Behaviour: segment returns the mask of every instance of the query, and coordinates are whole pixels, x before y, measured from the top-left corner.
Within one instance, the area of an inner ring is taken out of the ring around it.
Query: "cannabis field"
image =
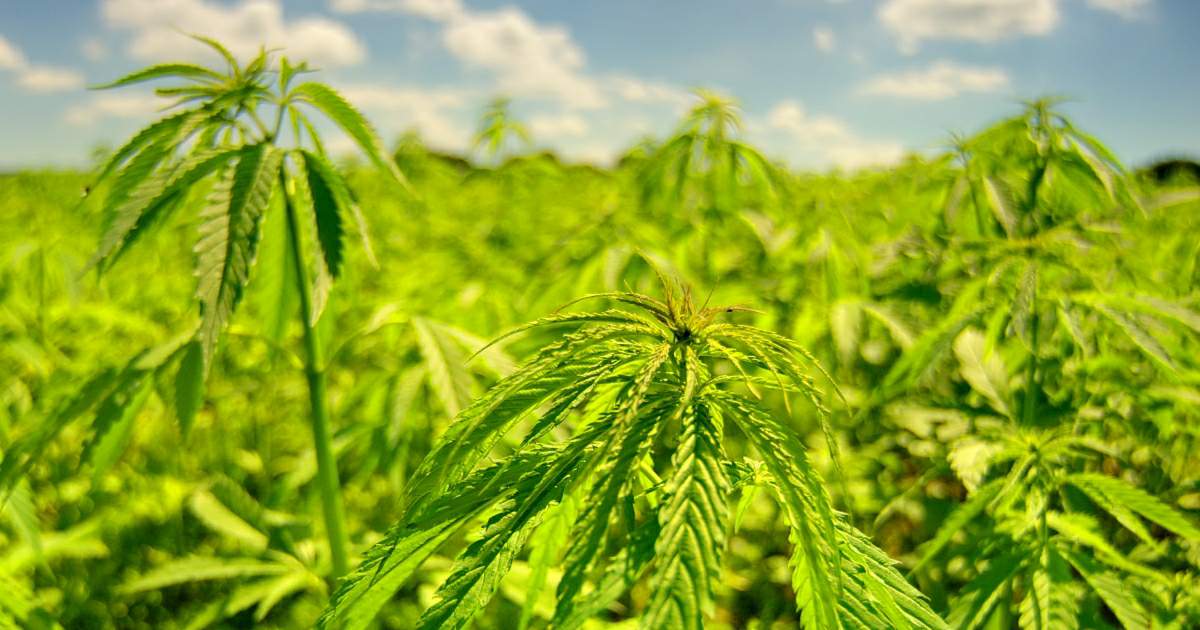
[[[119,90],[155,90],[179,102],[88,168],[0,175],[0,626],[22,628],[1039,628],[1198,628],[1200,617],[1200,182],[1186,172],[1144,171],[1125,164],[1054,100],[1031,101],[889,168],[799,173],[745,142],[735,100],[701,90],[676,129],[631,148],[611,169],[571,163],[523,148],[524,128],[501,99],[485,110],[470,159],[430,151],[414,138],[383,142],[357,108],[305,67],[274,55],[239,60],[209,41],[228,61],[216,67],[162,64],[115,81]],[[325,152],[330,134],[343,134],[358,147],[352,156]]]

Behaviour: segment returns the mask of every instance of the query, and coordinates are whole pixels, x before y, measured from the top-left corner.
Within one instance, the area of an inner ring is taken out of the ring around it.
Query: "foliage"
[[[1193,236],[1200,199],[1195,180],[1133,174],[1067,114],[1071,105],[1039,100],[939,152],[860,172],[795,173],[743,140],[734,101],[706,92],[670,136],[643,142],[611,169],[563,162],[549,153],[508,157],[515,122],[505,107],[480,127],[503,140],[485,167],[428,149],[413,137],[386,153],[363,118],[330,89],[304,80],[303,68],[268,54],[213,70],[185,63],[154,66],[115,83],[173,79],[158,91],[179,103],[86,173],[61,170],[0,175],[0,627],[312,627],[321,621],[389,628],[473,624],[476,628],[609,627],[916,627],[1188,628],[1200,625],[1200,390],[1200,245]],[[334,160],[316,129],[336,126],[368,156],[362,163]],[[700,300],[663,287],[658,274],[713,291]],[[607,305],[595,310],[553,310],[591,292]],[[338,583],[333,545],[343,540],[349,577]],[[369,218],[375,237],[367,248],[347,245]],[[333,513],[344,502],[344,534],[315,512]],[[709,304],[754,304],[729,314]]]

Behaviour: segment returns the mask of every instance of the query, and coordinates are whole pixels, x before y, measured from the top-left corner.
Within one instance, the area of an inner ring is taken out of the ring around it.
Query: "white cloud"
[[[510,7],[491,12],[460,13],[447,22],[443,34],[443,42],[454,55],[470,66],[488,69],[496,73],[499,88],[511,94],[550,98],[576,108],[602,107],[606,102],[597,83],[582,72],[587,59],[564,27],[539,25],[521,11]]]
[[[495,76],[495,88],[510,95],[551,100],[576,109],[597,108],[606,105],[608,100],[599,81],[585,72],[586,55],[563,26],[539,24],[518,8],[506,7],[490,11],[472,11],[457,0],[333,0],[333,9],[350,12],[365,11],[395,11],[418,16],[440,23],[442,43],[449,52],[468,67],[488,71]]]
[[[82,74],[72,69],[59,67],[36,65],[30,63],[20,49],[0,35],[0,71],[9,71],[15,73],[17,85],[27,92],[43,93],[64,91],[82,87],[84,80]]]
[[[461,122],[466,109],[477,95],[463,90],[403,86],[397,87],[374,85],[341,85],[341,92],[353,103],[372,114],[372,119],[384,126],[384,131],[393,133],[416,128],[420,133],[423,141],[431,147],[446,150],[466,150],[471,138],[470,126]]]
[[[884,26],[898,36],[902,51],[913,53],[923,40],[947,39],[980,42],[993,42],[1020,36],[1046,35],[1056,27],[1059,21],[1059,0],[888,0],[879,9],[878,16]]]
[[[373,11],[393,11],[417,15],[436,20],[446,20],[463,13],[463,7],[460,0],[332,0],[331,5],[335,11],[350,13]]]
[[[260,46],[281,47],[290,56],[324,66],[344,66],[357,64],[366,58],[365,46],[346,25],[323,17],[306,17],[287,21],[279,0],[246,0],[235,5],[199,0],[103,0],[101,13],[108,27],[132,31],[127,52],[135,58],[154,61],[182,57],[194,59],[208,54],[204,46],[187,38],[185,32],[213,37],[228,47],[236,56],[249,57],[257,53]]]
[[[585,136],[588,132],[589,128],[587,121],[577,114],[568,113],[554,115],[546,114],[532,116],[529,120],[529,127],[535,139],[541,142],[562,138],[576,138]]]
[[[24,67],[27,63],[24,56],[21,51],[2,36],[0,36],[0,70],[18,70]]]
[[[768,136],[778,144],[781,139],[790,159],[805,165],[832,164],[849,169],[894,163],[904,155],[904,148],[896,142],[871,140],[863,138],[853,131],[842,120],[829,116],[809,114],[799,102],[785,99],[769,111],[764,121],[753,123],[751,128]]]
[[[72,69],[48,66],[30,66],[21,71],[17,79],[18,85],[29,91],[42,93],[68,91],[81,88],[84,84],[84,78],[82,74]]]
[[[102,120],[114,118],[123,119],[141,119],[154,115],[165,105],[165,101],[153,95],[129,93],[110,93],[93,96],[89,101],[69,107],[65,114],[65,120],[70,124],[80,126],[91,126]]]
[[[814,46],[820,51],[826,53],[832,52],[836,46],[836,36],[834,32],[831,28],[824,26],[818,26],[813,29],[813,36]]]
[[[684,108],[690,105],[693,99],[688,91],[673,85],[665,83],[648,81],[626,76],[614,76],[609,78],[608,85],[609,89],[624,100],[637,103],[663,103],[679,108]]]
[[[1127,19],[1135,19],[1143,15],[1143,10],[1149,8],[1153,0],[1087,0],[1087,4],[1091,7],[1097,9],[1115,13]]]
[[[926,69],[882,75],[870,79],[860,87],[863,94],[891,96],[908,99],[932,101],[951,98],[967,92],[985,93],[999,91],[1009,86],[1009,77],[1003,69],[992,67],[981,67],[962,65],[946,60],[936,62]]]

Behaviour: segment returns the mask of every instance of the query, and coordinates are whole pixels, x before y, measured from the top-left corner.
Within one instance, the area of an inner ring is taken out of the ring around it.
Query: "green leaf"
[[[1169,372],[1175,372],[1176,368],[1170,356],[1157,339],[1142,327],[1140,323],[1131,315],[1098,303],[1091,303],[1092,308],[1112,322],[1133,341],[1135,345],[1157,364]]]
[[[1128,630],[1147,630],[1152,627],[1150,616],[1140,603],[1133,597],[1127,584],[1122,581],[1119,576],[1084,555],[1069,549],[1062,549],[1062,554],[1080,574],[1124,627]]]
[[[193,64],[183,63],[165,63],[150,66],[130,73],[112,82],[95,86],[90,89],[107,89],[125,86],[151,80],[167,78],[175,78],[212,83],[219,83],[226,79],[222,75],[208,68]]]
[[[721,463],[724,459],[722,419],[705,404],[698,404],[684,418],[683,432],[674,455],[674,472],[666,487],[667,499],[658,516],[660,532],[656,546],[659,565],[649,602],[642,618],[644,628],[664,628],[703,629],[713,610],[714,589],[719,580],[722,567],[722,556],[726,543],[728,514],[727,497],[729,485]]]
[[[793,582],[797,605],[805,628],[834,628],[840,625],[835,596],[841,578],[840,563],[835,557],[838,552],[832,509],[827,491],[809,462],[804,447],[793,433],[752,402],[729,395],[720,397],[729,414],[752,440],[774,482],[773,487],[788,518],[794,551],[792,556]]]
[[[317,239],[327,268],[332,277],[337,278],[340,274],[344,255],[343,250],[343,228],[339,209],[340,205],[333,191],[333,187],[324,177],[328,174],[318,163],[309,167],[307,154],[305,171],[309,191],[311,195],[313,215],[315,220]]]
[[[1022,566],[1022,558],[1020,554],[1008,554],[988,559],[986,568],[967,584],[953,606],[947,620],[951,626],[957,629],[966,630],[983,627],[992,611],[999,605],[1007,605],[1007,602],[1001,603],[1002,599],[1008,595],[1011,582]]]
[[[189,502],[190,511],[206,526],[214,531],[239,542],[253,550],[262,550],[266,549],[268,542],[267,536],[241,518],[227,507],[210,492],[206,490],[200,490],[193,494]]]
[[[151,174],[150,169],[166,157],[164,148],[146,150],[137,156],[121,175],[121,179],[132,178],[135,185],[129,197],[118,206],[96,252],[88,264],[102,269],[111,264],[149,226],[158,220],[183,197],[190,188],[240,154],[241,150],[203,150],[193,154],[168,173]],[[153,164],[140,164],[143,155],[151,156]]]
[[[241,299],[257,249],[260,223],[279,177],[280,154],[270,146],[261,144],[243,149],[236,165],[225,174],[214,188],[208,208],[201,215],[200,237],[195,246],[196,257],[197,297],[201,304],[200,340],[206,369],[210,364],[219,336]]]
[[[233,559],[197,556],[168,562],[120,586],[118,592],[124,594],[133,594],[181,584],[203,581],[260,576],[287,573],[289,568],[281,564],[248,559]]]
[[[203,402],[205,381],[205,375],[203,350],[198,342],[193,341],[186,345],[176,376],[174,384],[175,399],[174,404],[181,431],[184,436],[188,436],[196,415]]]
[[[362,115],[344,98],[338,92],[323,84],[314,82],[308,82],[298,85],[291,91],[291,95],[297,97],[314,106],[336,123],[356,142],[372,162],[387,173],[397,182],[406,188],[408,184],[393,160],[388,157],[375,131]]]
[[[349,189],[344,180],[331,163],[322,154],[305,151],[301,151],[309,183],[315,178],[319,179],[332,200],[340,211],[349,213],[355,221],[365,251],[372,264],[377,264],[371,243],[369,229],[359,207],[354,201]],[[341,224],[339,219],[339,229]]]
[[[953,541],[954,537],[983,512],[988,505],[999,493],[1003,485],[1004,479],[1000,478],[989,482],[978,488],[968,501],[958,506],[945,520],[939,528],[933,539],[925,544],[919,560],[913,567],[911,572],[916,573],[931,562],[943,549]]]
[[[566,546],[571,527],[579,512],[575,500],[569,496],[565,496],[559,504],[549,509],[541,525],[531,539],[530,544],[532,549],[527,563],[530,569],[530,575],[524,597],[518,630],[527,630],[533,620],[538,601],[545,587],[546,579],[550,569],[557,561],[560,553]]]
[[[85,456],[92,466],[92,479],[100,479],[118,460],[128,447],[137,417],[153,389],[149,384],[149,378],[139,378],[131,382],[131,389],[125,392],[119,397],[113,397],[101,404],[94,425],[95,434],[85,449]]]
[[[981,332],[972,327],[963,331],[954,341],[953,349],[960,365],[960,373],[970,386],[986,400],[993,409],[1006,416],[1012,417],[1007,370],[1003,361],[996,353],[988,352],[986,340]]]
[[[1015,236],[1017,228],[1017,220],[1011,208],[1011,203],[1006,192],[1002,188],[1002,184],[991,177],[984,177],[982,182],[986,197],[993,215],[1009,237]]]
[[[1200,528],[1165,503],[1146,492],[1124,481],[1096,473],[1075,473],[1066,478],[1067,482],[1079,488],[1135,533],[1139,533],[1144,539],[1148,537],[1144,530],[1140,532],[1130,519],[1117,515],[1127,509],[1190,541],[1200,541]]]
[[[414,317],[412,322],[420,351],[428,372],[431,386],[441,403],[448,417],[455,417],[471,401],[473,380],[466,367],[466,358],[458,344],[451,338],[442,332],[438,324],[420,317]]]
[[[838,355],[843,364],[850,364],[857,352],[863,332],[863,310],[860,303],[856,300],[843,299],[837,301],[831,306],[829,315],[830,329]]]

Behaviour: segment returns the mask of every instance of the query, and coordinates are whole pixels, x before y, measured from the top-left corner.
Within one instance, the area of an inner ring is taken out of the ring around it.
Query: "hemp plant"
[[[346,99],[324,83],[297,80],[311,71],[305,63],[294,64],[265,50],[243,65],[218,41],[196,36],[224,59],[223,69],[185,63],[152,65],[99,88],[108,89],[162,79],[179,82],[156,90],[157,95],[175,98],[171,113],[134,134],[103,166],[87,198],[98,200],[110,217],[92,264],[100,273],[108,270],[147,230],[178,212],[202,205],[194,248],[200,321],[192,339],[182,347],[175,383],[176,412],[185,431],[192,422],[203,396],[203,387],[223,330],[241,301],[259,247],[263,218],[275,206],[285,213],[289,270],[279,270],[293,278],[301,307],[299,314],[305,351],[304,359],[318,472],[317,478],[335,578],[347,570],[346,534],[336,461],[333,455],[323,349],[315,327],[322,314],[330,286],[344,267],[346,221],[356,222],[370,256],[365,224],[350,189],[328,157],[308,111],[315,110],[336,124],[399,186],[406,182],[383,150],[374,129]],[[289,124],[291,139],[285,143],[285,122]]]
[[[697,306],[688,291],[667,286],[664,301],[634,292],[594,295],[630,308],[550,315],[513,332],[546,326],[576,326],[460,413],[429,453],[408,484],[401,519],[367,554],[361,566],[342,582],[322,620],[322,627],[362,628],[448,538],[483,517],[481,536],[464,548],[417,626],[424,628],[464,628],[484,609],[524,548],[531,547],[522,628],[529,623],[552,566],[563,566],[551,628],[576,628],[605,610],[634,585],[647,584],[651,595],[640,614],[643,628],[703,628],[712,614],[725,551],[733,534],[731,503],[756,474],[749,461],[726,452],[727,426],[743,434],[762,460],[761,472],[786,518],[795,550],[791,560],[796,601],[805,628],[878,627],[942,628],[946,625],[894,568],[891,560],[834,509],[826,484],[809,459],[804,442],[784,418],[770,412],[761,397],[768,390],[805,397],[821,419],[830,448],[836,451],[824,396],[809,372],[822,370],[807,352],[789,339],[755,327],[720,321],[720,316],[746,309]],[[504,439],[520,427],[528,430],[511,444]]]

